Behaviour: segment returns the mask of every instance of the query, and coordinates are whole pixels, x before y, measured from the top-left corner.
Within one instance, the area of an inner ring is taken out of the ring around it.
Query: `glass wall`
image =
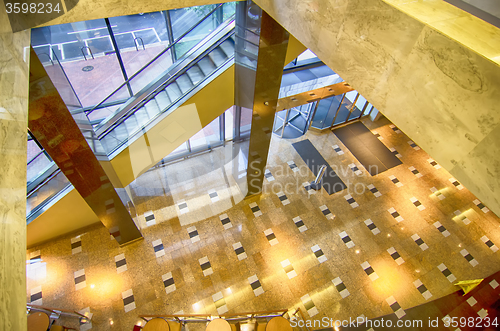
[[[100,19],[57,25],[32,29],[32,45],[42,62],[56,66],[61,63],[59,70],[69,81],[79,101],[72,100],[67,102],[77,108],[91,108],[101,102],[129,78],[135,74],[162,52],[162,56],[139,77],[122,88],[105,102],[124,101],[138,91],[171,66],[173,62],[184,54],[225,20],[234,14],[235,3],[227,3],[220,7],[216,4],[125,16],[106,19]],[[168,49],[172,42],[187,33],[175,47],[175,54]],[[200,23],[201,20],[216,8],[215,13]],[[49,72],[50,78],[57,76]],[[47,71],[56,71],[55,67]]]
[[[53,50],[55,57],[59,59],[65,72],[83,107],[95,105],[116,89],[120,84],[125,81],[104,19],[87,21],[64,24],[32,29],[32,45],[36,52],[50,54]]]
[[[312,126],[319,129],[323,129],[331,126],[331,124],[334,118],[340,104],[342,100],[343,95],[335,96],[320,100],[313,120]]]
[[[367,100],[356,91],[351,91],[344,94],[339,95],[320,100],[312,122],[312,127],[320,130],[332,127],[332,126],[341,125],[349,121],[356,120],[369,114],[373,107]]]
[[[215,119],[188,140],[173,151],[159,163],[163,163],[170,162],[179,159],[223,145],[228,142],[233,141],[239,141],[244,140],[249,137],[251,126],[251,110],[234,106],[225,111],[224,113]]]
[[[219,117],[206,126],[193,136],[189,140],[189,144],[192,152],[200,151],[205,149],[210,148],[222,142],[220,131],[220,121]]]

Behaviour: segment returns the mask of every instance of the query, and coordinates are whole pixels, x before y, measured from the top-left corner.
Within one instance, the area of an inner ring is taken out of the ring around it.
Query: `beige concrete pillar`
[[[0,330],[26,330],[26,285],[25,270],[26,248],[26,162],[28,91],[29,72],[28,68],[30,35],[29,31],[24,31],[12,33],[7,15],[4,8],[3,0],[0,0],[0,147],[0,317]]]

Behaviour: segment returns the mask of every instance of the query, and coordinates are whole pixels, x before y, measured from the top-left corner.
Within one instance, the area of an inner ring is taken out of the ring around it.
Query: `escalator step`
[[[212,72],[216,69],[216,66],[209,56],[206,56],[202,58],[197,64],[204,75],[205,76],[209,75]]]
[[[129,135],[137,130],[139,126],[136,116],[134,114],[130,116],[124,121],[127,132]]]
[[[227,58],[227,57],[223,51],[218,47],[217,47],[208,54],[208,55],[217,67],[221,65]]]
[[[234,50],[235,48],[234,43],[235,42],[230,39],[228,39],[224,41],[219,47],[223,50],[227,57],[234,55]]]
[[[166,91],[162,91],[155,96],[155,99],[157,103],[158,109],[154,111],[162,111],[166,109],[171,103],[170,99]],[[149,103],[145,105],[147,106]]]
[[[196,84],[202,80],[205,76],[202,71],[198,65],[195,65],[192,67],[186,72],[193,84]]]
[[[187,74],[183,74],[177,78],[176,81],[183,95],[185,93],[194,86],[191,80]]]
[[[149,121],[150,117],[148,113],[147,112],[145,107],[142,107],[136,111],[132,116],[136,116],[134,117],[136,118],[138,127],[142,127],[143,126]],[[154,100],[152,100],[148,103],[155,103]]]
[[[169,98],[172,102],[178,99],[182,94],[182,93],[179,87],[176,82],[173,82],[165,89],[167,93]]]
[[[123,122],[115,128],[113,130],[110,134],[115,137],[118,141],[122,141],[128,138],[128,132],[126,127],[124,123]]]

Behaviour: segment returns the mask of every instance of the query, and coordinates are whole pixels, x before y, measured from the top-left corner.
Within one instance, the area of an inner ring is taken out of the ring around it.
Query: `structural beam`
[[[128,243],[143,238],[129,213],[134,210],[132,206],[125,206],[117,193],[74,119],[47,74],[44,68],[32,48],[31,50],[30,65],[30,80],[28,126],[32,133],[102,222],[120,245]],[[71,222],[71,215],[68,215],[68,222]]]

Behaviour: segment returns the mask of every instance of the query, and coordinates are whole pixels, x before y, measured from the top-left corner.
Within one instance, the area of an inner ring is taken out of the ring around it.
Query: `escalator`
[[[188,61],[182,61],[159,79],[144,89],[130,100],[111,117],[104,119],[96,128],[97,135],[108,155],[115,153],[131,139],[137,133],[142,134],[144,128],[156,120],[174,110],[202,87],[208,83],[233,64],[235,44],[234,37],[234,21],[214,35],[216,42],[197,49],[191,54],[196,59]]]
[[[114,99],[126,88],[137,85],[136,81],[145,79],[143,72],[147,71],[149,66],[160,60],[161,54],[154,59],[125,82],[102,102],[91,110],[87,114],[104,149],[111,158],[128,146],[128,144],[170,113],[231,66],[234,62],[235,41],[234,32],[235,23],[233,15],[197,43],[197,45],[187,52],[165,71],[158,75],[155,71],[148,74],[150,82],[120,106],[102,107],[105,101]],[[161,53],[166,53],[170,49],[174,49],[196,26],[192,30],[188,31],[164,51]],[[201,24],[217,13],[217,7],[197,24]],[[93,115],[94,111],[110,115],[104,118],[97,118]],[[104,112],[102,108],[108,108]]]

